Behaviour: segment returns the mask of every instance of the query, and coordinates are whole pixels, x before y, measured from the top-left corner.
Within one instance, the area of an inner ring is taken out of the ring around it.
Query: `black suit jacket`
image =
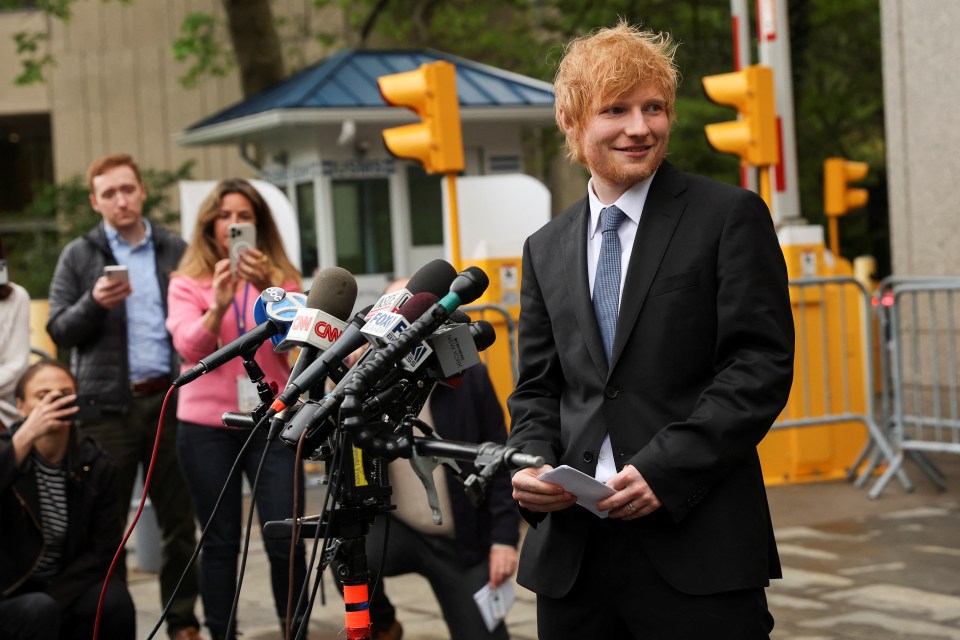
[[[664,506],[647,517],[620,524],[636,531],[637,551],[645,553],[666,581],[684,593],[704,594],[762,586],[781,574],[756,447],[786,403],[792,380],[794,335],[785,264],[768,209],[753,192],[682,172],[665,162],[655,174],[641,217],[625,281],[612,360],[607,366],[589,291],[586,260],[588,204],[584,198],[530,237],[524,248],[519,331],[520,378],[509,404],[513,426],[508,444],[544,457],[550,465],[567,464],[593,476],[602,439],[609,432],[618,471],[627,463],[638,468]],[[547,515],[520,510],[533,526],[523,544],[518,581],[539,594],[562,597],[574,583],[589,529],[599,520],[578,505]],[[630,557],[622,563],[629,572]]]

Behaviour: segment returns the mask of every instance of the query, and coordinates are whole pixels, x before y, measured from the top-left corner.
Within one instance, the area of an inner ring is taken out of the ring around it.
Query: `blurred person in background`
[[[122,536],[123,523],[118,519],[115,488],[116,464],[72,420],[78,410],[75,380],[67,368],[58,361],[42,360],[29,367],[16,385],[16,403],[23,417],[0,436],[0,638],[30,640],[91,639],[102,584]],[[133,640],[137,626],[134,604],[123,580],[113,579],[108,586],[101,619],[100,638],[115,640]]]
[[[126,521],[139,468],[148,469],[156,441],[161,409],[177,363],[165,325],[168,278],[183,254],[185,244],[179,236],[142,216],[146,193],[137,163],[127,154],[113,154],[94,160],[87,173],[91,207],[102,216],[102,222],[84,235],[71,241],[61,253],[50,287],[48,332],[58,347],[71,349],[71,368],[77,378],[80,394],[97,394],[101,417],[86,423],[84,428],[111,456],[118,465],[117,506],[121,523]],[[167,411],[148,493],[162,533],[162,558],[159,578],[161,605],[169,602],[196,546],[195,522],[189,494],[176,455],[176,423],[171,406]],[[167,632],[175,640],[199,640],[199,624],[194,609],[197,597],[196,571],[190,568],[167,615]],[[126,266],[128,279],[108,278],[103,269],[108,265]],[[125,565],[121,562],[118,577],[125,578]]]
[[[30,347],[29,330],[29,315],[30,299],[26,290],[9,279],[9,267],[1,236],[0,237],[0,334],[3,338],[0,342],[0,431],[17,421],[19,416],[14,397],[14,392],[17,382],[29,364]]]
[[[300,290],[300,275],[285,254],[275,221],[263,197],[244,179],[221,180],[202,204],[189,245],[170,283],[168,327],[185,372],[200,360],[257,325],[252,310],[262,290],[275,286],[291,291]],[[227,411],[249,413],[260,401],[240,358],[233,359],[180,389],[178,450],[201,525],[206,527],[227,477],[251,432],[224,427],[220,417]],[[215,640],[226,638],[229,621],[237,580],[237,561],[240,550],[242,515],[242,475],[236,472],[229,480],[227,492],[206,534],[200,572],[200,589],[206,622]],[[303,514],[303,467],[295,465],[295,450],[273,443],[262,470],[255,502],[261,524],[292,517],[296,467],[300,501],[298,513]],[[278,618],[285,627],[289,591],[290,541],[263,540],[271,568],[271,582]],[[254,355],[268,382],[284,387],[291,371],[288,354],[274,352],[269,340]],[[256,229],[256,245],[240,255],[235,275],[230,268],[228,228],[235,223],[253,223]],[[259,430],[239,465],[252,487],[267,442],[265,432]],[[297,545],[294,560],[294,607],[306,573],[303,541]]]

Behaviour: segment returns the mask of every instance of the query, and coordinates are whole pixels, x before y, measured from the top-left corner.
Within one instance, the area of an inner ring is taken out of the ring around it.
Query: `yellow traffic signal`
[[[463,150],[454,65],[444,61],[423,64],[414,71],[382,76],[377,80],[383,100],[391,105],[408,107],[419,115],[423,122],[384,130],[383,139],[389,151],[397,157],[419,160],[428,173],[444,173],[461,171],[464,167]]]
[[[704,77],[702,81],[705,92],[709,99],[716,103],[735,107],[740,115],[740,120],[706,125],[705,131],[709,144],[718,151],[737,155],[747,164],[754,166],[767,166],[779,163],[779,153],[772,68],[760,65],[753,65],[737,72]]]
[[[863,207],[867,204],[869,196],[867,189],[848,187],[848,183],[861,180],[866,177],[869,169],[868,163],[863,162],[849,161],[843,158],[833,157],[825,160],[824,165],[824,211],[829,216],[842,216],[850,209]]]

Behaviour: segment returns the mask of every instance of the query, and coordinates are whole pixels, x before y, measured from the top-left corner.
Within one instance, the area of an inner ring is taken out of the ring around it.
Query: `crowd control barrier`
[[[862,487],[870,478],[870,468],[863,469],[868,458],[876,464],[894,459],[895,451],[877,420],[874,399],[875,358],[870,294],[861,282],[850,276],[794,279],[789,282],[796,336],[794,381],[786,407],[758,448],[767,484],[849,478]],[[909,489],[909,477],[900,472],[901,481]]]
[[[871,497],[882,492],[894,474],[902,474],[904,461],[909,458],[940,488],[946,489],[943,475],[926,453],[960,453],[960,392],[958,355],[960,351],[960,277],[891,277],[882,281],[875,298],[882,345],[882,380],[881,415],[896,453],[871,490]]]

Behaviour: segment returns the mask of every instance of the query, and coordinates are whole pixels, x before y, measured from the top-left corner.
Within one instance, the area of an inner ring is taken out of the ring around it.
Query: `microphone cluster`
[[[479,354],[496,340],[494,328],[487,321],[473,321],[456,307],[474,301],[488,286],[487,276],[474,266],[459,274],[444,260],[433,260],[418,271],[403,289],[383,295],[376,303],[351,316],[357,294],[357,280],[346,270],[336,267],[324,269],[315,278],[308,296],[274,287],[263,291],[254,304],[256,327],[206,357],[175,380],[175,386],[185,385],[236,357],[250,359],[266,340],[271,340],[277,352],[301,347],[288,381],[256,426],[270,423],[270,438],[279,437],[284,444],[295,447],[305,433],[307,456],[313,456],[338,425],[348,430],[359,447],[370,448],[373,455],[411,455],[410,443],[396,439],[380,440],[377,434],[409,417],[417,416],[435,383],[456,386],[464,370],[480,362]],[[350,354],[367,345],[367,351],[349,368],[344,363]],[[250,424],[231,413],[229,422]],[[328,379],[336,383],[332,390],[325,392]],[[303,395],[321,397],[298,403]]]

